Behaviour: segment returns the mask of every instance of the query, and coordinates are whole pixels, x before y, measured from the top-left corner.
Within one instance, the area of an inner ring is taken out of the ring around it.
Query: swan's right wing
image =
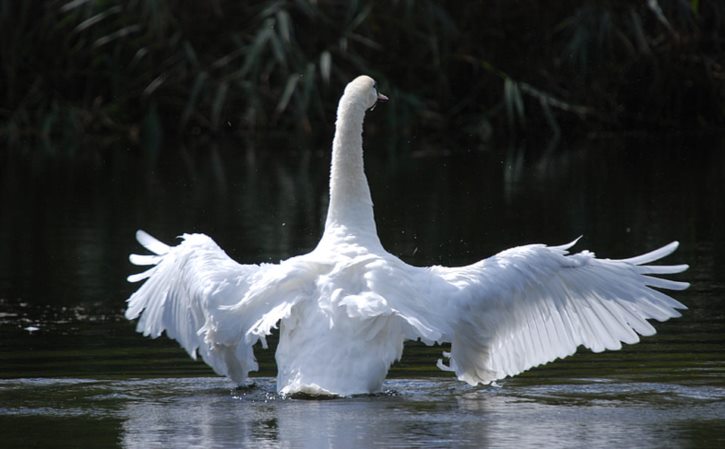
[[[677,273],[687,270],[687,265],[651,265],[677,248],[675,242],[649,253],[624,260],[599,259],[587,251],[569,255],[567,249],[574,244],[555,247],[532,245],[513,248],[469,266],[457,268],[431,267],[428,272],[428,285],[421,296],[429,296],[430,309],[438,312],[426,316],[445,333],[445,340],[451,342],[450,367],[439,364],[440,368],[454,370],[459,378],[472,384],[487,383],[572,354],[582,345],[596,352],[621,348],[621,342],[632,343],[639,341],[638,335],[652,335],[656,331],[646,320],[651,319],[663,321],[680,315],[677,309],[687,309],[684,305],[656,289],[679,290],[687,288],[689,284],[652,276]],[[425,275],[418,284],[424,287]]]
[[[167,336],[178,341],[193,359],[199,354],[218,374],[227,376],[239,384],[246,380],[248,372],[259,369],[252,351],[253,344],[264,337],[277,322],[286,315],[297,298],[281,285],[288,269],[279,265],[241,265],[233,260],[208,236],[201,234],[184,234],[182,243],[172,248],[142,231],[137,231],[136,238],[152,255],[130,255],[130,261],[137,265],[152,265],[147,271],[128,277],[129,282],[146,281],[129,299],[125,316],[129,319],[139,318],[136,330],[155,339],[165,331]],[[264,290],[264,286],[275,288],[276,294],[274,298],[254,293],[259,290]]]

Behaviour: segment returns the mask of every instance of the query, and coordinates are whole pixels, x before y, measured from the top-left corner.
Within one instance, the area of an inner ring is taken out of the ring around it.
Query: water
[[[677,447],[690,445],[703,436],[725,430],[721,420],[725,389],[646,383],[630,383],[588,379],[552,386],[510,385],[509,381],[498,387],[474,388],[449,379],[389,380],[386,394],[335,400],[293,400],[276,397],[272,379],[259,379],[255,388],[233,391],[223,379],[205,377],[137,380],[24,379],[0,381],[3,401],[23,401],[23,406],[4,407],[0,430],[18,447],[50,446],[73,447],[84,445],[95,447],[157,448],[182,447],[226,448],[231,447],[347,448],[438,447]],[[32,430],[42,424],[44,435]],[[715,443],[713,437],[700,442]]]
[[[300,143],[294,152],[269,151],[270,145],[168,149],[153,157],[102,148],[75,162],[7,158],[0,170],[0,429],[4,447],[315,447],[715,447],[725,445],[725,213],[724,195],[725,149],[722,142],[683,140],[667,142],[614,140],[543,151],[522,150],[464,151],[441,156],[422,150],[403,155],[371,150],[365,156],[383,245],[413,265],[463,265],[514,245],[532,242],[562,243],[584,234],[578,248],[590,248],[603,257],[626,257],[678,238],[682,247],[670,260],[693,267],[679,278],[693,282],[692,288],[675,296],[690,307],[681,318],[656,325],[659,334],[620,351],[595,354],[583,352],[489,387],[470,388],[434,368],[443,348],[409,344],[403,360],[392,368],[385,394],[336,400],[282,399],[275,394],[273,350],[255,349],[262,367],[251,388],[238,391],[199,362],[192,362],[174,342],[142,338],[122,316],[125,298],[134,290],[124,279],[133,271],[126,254],[138,250],[132,235],[140,227],[169,242],[181,232],[207,232],[239,262],[275,261],[312,249],[319,238],[325,212],[329,155],[324,144]]]

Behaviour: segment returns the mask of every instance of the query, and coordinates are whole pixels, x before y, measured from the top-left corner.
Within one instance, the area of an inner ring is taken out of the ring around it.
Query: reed
[[[281,129],[303,134],[313,133],[313,123],[329,123],[341,86],[360,72],[371,73],[396,100],[385,108],[385,125],[403,139],[421,127],[432,130],[459,129],[476,140],[541,133],[555,134],[603,130],[709,129],[725,124],[725,4],[716,0],[613,0],[565,1],[552,4],[530,0],[461,2],[424,0],[325,1],[295,0],[185,2],[178,0],[0,0],[0,135],[9,145],[23,147],[29,142],[41,142],[48,152],[69,152],[86,139],[108,138],[151,148],[159,145],[164,136],[222,135]]]

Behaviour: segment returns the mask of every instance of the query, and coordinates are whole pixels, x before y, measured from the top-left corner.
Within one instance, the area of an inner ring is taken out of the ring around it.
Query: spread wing
[[[639,335],[647,336],[656,333],[648,319],[663,321],[680,315],[677,309],[687,309],[684,305],[658,290],[684,290],[690,284],[660,278],[652,275],[679,273],[687,269],[688,265],[649,265],[673,252],[679,244],[675,242],[643,255],[623,260],[599,259],[587,251],[571,255],[567,251],[574,243],[557,247],[532,245],[513,248],[469,266],[458,268],[432,267],[428,269],[434,280],[427,293],[440,312],[438,318],[430,317],[446,335],[446,340],[452,342],[449,367],[439,361],[439,368],[454,371],[460,379],[472,384],[491,382],[574,353],[580,344],[596,352],[621,349],[621,342],[632,344],[639,341]]]
[[[251,348],[260,338],[266,346],[264,337],[277,322],[287,314],[298,297],[294,293],[294,286],[288,286],[290,266],[269,264],[255,265],[241,265],[233,260],[208,236],[201,234],[185,234],[179,246],[171,247],[138,230],[136,237],[140,244],[151,251],[152,255],[130,255],[130,261],[137,265],[151,265],[147,271],[128,277],[129,282],[146,281],[129,299],[125,316],[129,319],[139,318],[136,330],[155,339],[165,331],[167,336],[178,341],[194,360],[198,353],[218,374],[227,376],[237,383],[245,382],[248,372],[259,369]],[[274,296],[263,294],[262,285],[276,287]]]

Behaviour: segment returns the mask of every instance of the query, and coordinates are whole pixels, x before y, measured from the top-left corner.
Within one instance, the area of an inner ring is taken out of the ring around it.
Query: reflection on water
[[[676,297],[691,308],[679,319],[657,325],[659,334],[618,352],[582,353],[503,382],[501,388],[471,388],[434,369],[441,350],[410,344],[386,385],[391,394],[330,401],[287,400],[275,395],[273,352],[256,350],[262,370],[255,389],[231,392],[225,379],[203,377],[212,374],[202,363],[193,363],[177,345],[164,339],[152,341],[133,333],[133,325],[122,318],[123,302],[134,288],[124,281],[131,270],[126,254],[138,249],[132,235],[141,227],[169,242],[181,232],[207,232],[239,262],[275,261],[312,249],[320,236],[326,210],[329,154],[323,146],[293,153],[245,149],[166,150],[156,162],[118,152],[98,152],[81,163],[11,162],[0,168],[0,370],[0,429],[4,447],[443,447],[525,446],[566,447],[716,447],[725,445],[725,207],[725,154],[720,143],[673,143],[662,151],[657,143],[610,143],[549,151],[545,156],[515,151],[465,152],[443,157],[414,153],[396,158],[369,150],[366,160],[381,241],[393,253],[414,265],[467,264],[510,246],[533,242],[562,243],[584,234],[580,248],[591,248],[604,258],[635,255],[678,238],[682,244],[672,263],[689,263],[692,269],[680,277],[694,284]]]
[[[276,396],[273,378],[260,378],[250,390],[231,390],[228,382],[218,378],[175,378],[169,379],[103,381],[62,380],[32,381],[12,380],[0,381],[1,412],[0,429],[12,442],[19,431],[6,424],[40,416],[73,424],[83,422],[117,435],[117,446],[131,449],[182,447],[230,448],[235,447],[337,448],[450,447],[628,447],[651,448],[684,446],[717,447],[725,434],[725,389],[705,386],[688,387],[665,384],[576,381],[553,386],[509,385],[505,381],[501,387],[474,388],[451,380],[391,380],[386,382],[387,394],[332,400],[308,400],[284,399]],[[48,440],[36,434],[26,435],[25,443]],[[24,406],[11,400],[21,393],[28,399]],[[52,441],[45,447],[66,447],[62,442]],[[81,428],[80,435],[94,430]],[[62,400],[72,397],[75,404]]]

